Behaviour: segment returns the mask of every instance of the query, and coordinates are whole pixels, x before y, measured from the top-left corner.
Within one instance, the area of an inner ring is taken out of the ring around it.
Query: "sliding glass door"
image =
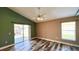
[[[22,41],[29,40],[31,36],[31,30],[30,25],[17,24],[14,24],[14,39],[15,43],[24,42]]]

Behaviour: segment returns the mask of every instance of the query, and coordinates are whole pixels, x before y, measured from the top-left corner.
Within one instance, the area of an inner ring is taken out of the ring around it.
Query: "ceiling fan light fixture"
[[[38,8],[39,14],[37,17],[37,21],[43,21],[44,19],[42,13],[41,15],[41,11],[40,7]]]
[[[41,17],[37,17],[37,20],[40,21],[45,20]]]

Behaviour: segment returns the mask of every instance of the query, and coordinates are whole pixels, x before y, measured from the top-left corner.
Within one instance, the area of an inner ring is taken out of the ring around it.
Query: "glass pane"
[[[30,39],[30,25],[24,25],[24,40],[26,40]]]
[[[19,24],[14,24],[14,30],[15,36],[14,34],[15,42],[16,43],[18,43],[23,41],[23,25]]]
[[[62,39],[75,41],[76,39],[76,38],[75,25],[76,25],[75,22],[64,22],[66,23],[62,23]]]
[[[62,30],[75,30],[75,22],[64,22],[66,23],[62,23]]]
[[[74,35],[75,37],[75,32],[73,31],[63,31],[62,36],[63,39],[69,40],[73,40],[74,42],[75,38]]]

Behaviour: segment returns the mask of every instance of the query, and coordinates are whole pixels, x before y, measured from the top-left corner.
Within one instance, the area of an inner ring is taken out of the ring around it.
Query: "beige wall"
[[[60,35],[58,34],[60,34],[59,30],[60,26],[60,22],[58,21],[48,21],[50,22],[45,22],[37,24],[37,34],[38,32],[37,36],[40,37],[42,37],[51,39],[55,39],[59,38],[58,41],[60,39]]]
[[[38,23],[37,26],[37,35],[38,37],[47,38],[49,39],[62,41],[61,36],[61,22],[70,21],[74,21],[75,19],[75,17],[66,17],[68,18],[64,18],[50,21]],[[79,34],[78,36],[79,32],[79,21],[77,19],[77,27],[76,25],[77,29],[76,32],[77,30],[77,38],[75,42],[71,41],[64,41],[67,42],[79,43]]]

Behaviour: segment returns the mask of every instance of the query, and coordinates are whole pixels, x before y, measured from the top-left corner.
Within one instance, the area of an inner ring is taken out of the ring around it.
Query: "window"
[[[61,35],[63,40],[70,40],[75,41],[76,39],[76,22],[74,21],[72,22],[65,22],[61,23],[61,33],[62,31]]]

